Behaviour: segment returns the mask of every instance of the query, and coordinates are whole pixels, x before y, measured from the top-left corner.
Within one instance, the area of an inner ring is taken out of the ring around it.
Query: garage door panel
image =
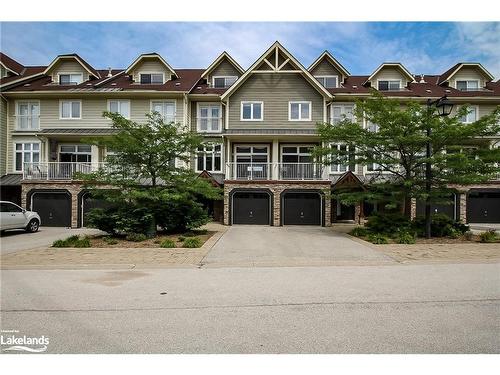
[[[233,224],[270,225],[270,197],[268,193],[260,192],[254,192],[236,193],[233,196],[232,206],[233,210]]]
[[[472,191],[468,194],[467,201],[467,221],[471,223],[500,223],[500,190],[496,191]]]
[[[32,196],[32,210],[37,212],[40,215],[42,226],[66,227],[71,227],[71,198],[68,193],[62,192],[35,192]]]
[[[321,198],[318,193],[294,193],[290,192],[285,194],[283,200],[283,225],[321,225]]]

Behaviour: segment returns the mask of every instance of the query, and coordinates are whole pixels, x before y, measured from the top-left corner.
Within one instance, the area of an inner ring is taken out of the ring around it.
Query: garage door
[[[450,199],[450,204],[431,204],[431,213],[434,214],[440,213],[446,215],[452,219],[456,219],[457,215],[456,214],[456,205],[455,203],[456,199],[454,194]],[[425,216],[425,201],[417,200],[416,205],[416,216]]]
[[[266,225],[270,225],[270,194],[263,192],[240,192],[233,194],[232,203],[232,210],[233,224],[247,224]]]
[[[31,200],[32,204],[32,210],[37,212],[40,216],[42,226],[65,227],[71,227],[71,198],[68,192],[36,192],[32,194]]]
[[[283,202],[283,225],[321,225],[321,198],[319,193],[311,192],[289,192],[284,193]]]
[[[467,221],[470,223],[500,223],[500,189],[492,190],[487,191],[473,190],[470,191],[467,197]]]

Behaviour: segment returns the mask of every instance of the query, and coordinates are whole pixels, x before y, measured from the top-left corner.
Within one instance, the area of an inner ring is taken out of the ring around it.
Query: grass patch
[[[147,238],[148,237],[144,234],[140,233],[130,233],[128,234],[127,234],[125,239],[128,241],[135,242],[141,242],[146,240]]]
[[[63,248],[68,247],[83,248],[87,247],[91,247],[91,243],[89,238],[85,236],[80,238],[78,235],[74,235],[62,240],[57,240],[53,242],[52,247]]]

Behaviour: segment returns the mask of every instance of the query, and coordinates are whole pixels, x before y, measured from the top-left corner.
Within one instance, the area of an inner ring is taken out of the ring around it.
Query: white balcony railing
[[[226,174],[225,178],[231,180],[327,180],[328,178],[324,176],[323,177],[324,167],[321,163],[226,163]]]
[[[28,180],[74,180],[77,173],[90,173],[98,170],[104,167],[106,163],[100,162],[95,163],[75,162],[36,162],[34,163],[24,163],[23,179]]]
[[[197,130],[201,132],[215,132],[213,133],[221,132],[222,122],[222,118],[220,117],[198,117],[197,119],[196,117]]]

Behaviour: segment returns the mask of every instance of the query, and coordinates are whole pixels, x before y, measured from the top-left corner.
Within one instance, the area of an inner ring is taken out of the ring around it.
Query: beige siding
[[[2,66],[0,64],[0,78],[6,77],[8,74],[7,75],[7,70]]]
[[[449,85],[452,87],[456,87],[456,81],[459,80],[479,80],[479,87],[484,87],[486,83],[486,78],[478,69],[470,67],[462,67],[450,80]]]
[[[217,76],[235,76],[239,77],[241,75],[237,69],[226,59],[223,59],[219,64],[208,76],[207,78],[208,82],[212,83],[212,77]]]
[[[3,176],[6,172],[7,164],[6,166],[7,161],[6,157],[7,147],[7,102],[4,98],[0,98],[0,176]]]
[[[52,68],[48,73],[48,74],[52,75],[53,82],[58,82],[58,74],[63,73],[83,73],[83,80],[85,81],[89,79],[89,75],[88,71],[75,60],[64,60],[59,62],[55,65]]]
[[[134,68],[132,75],[134,82],[140,82],[140,78],[139,74],[142,72],[153,73],[157,72],[160,73],[164,73],[164,77],[165,81],[171,80],[172,73],[159,59],[155,58],[143,58]]]
[[[328,60],[324,59],[310,72],[315,76],[330,75],[334,75],[338,76],[340,83],[342,80],[342,75]]]
[[[408,79],[406,76],[401,73],[399,69],[391,67],[384,67],[373,77],[371,81],[371,85],[374,89],[378,87],[377,81],[380,80],[401,80],[401,86],[404,87],[407,85]]]
[[[297,74],[253,74],[234,94],[229,97],[229,128],[314,128],[317,122],[323,122],[323,97],[301,76]],[[312,101],[312,121],[288,121],[288,105],[289,101]],[[241,101],[264,101],[263,116],[263,121],[240,121],[240,113]]]
[[[197,111],[198,107],[197,103],[217,103],[216,99],[215,101],[206,102],[208,101],[202,102],[195,102],[193,101],[189,104],[191,104],[190,112],[190,128],[191,130],[196,132],[197,130],[197,118],[198,116]],[[221,109],[222,117],[221,128],[223,131],[225,124],[225,108],[221,103]],[[215,135],[219,133],[203,133],[208,136]]]

